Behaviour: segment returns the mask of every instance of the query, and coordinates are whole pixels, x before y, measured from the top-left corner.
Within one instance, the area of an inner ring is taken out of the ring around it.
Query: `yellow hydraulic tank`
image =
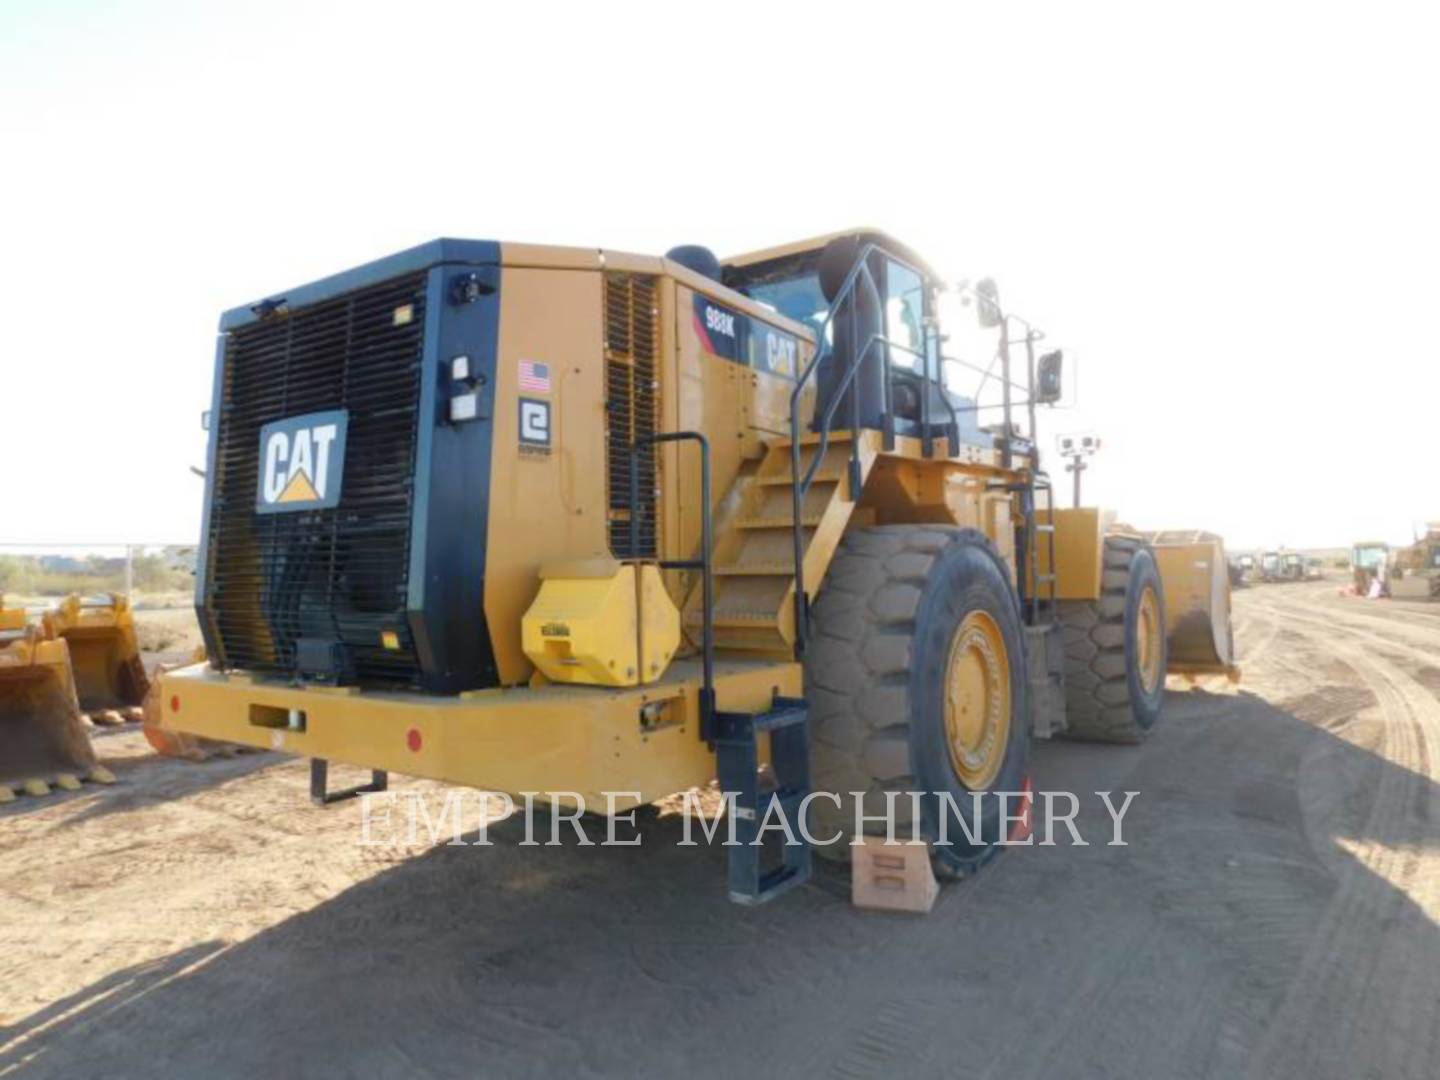
[[[1170,673],[1184,675],[1223,674],[1238,682],[1240,673],[1235,661],[1231,621],[1231,599],[1228,566],[1222,539],[1213,533],[1171,530],[1152,533],[1148,536],[1162,581],[1165,598]]]
[[[522,620],[523,651],[545,677],[554,682],[620,687],[652,682],[662,676],[680,643],[680,613],[666,591],[658,567],[648,564],[622,564],[608,557],[542,565],[540,592]]]

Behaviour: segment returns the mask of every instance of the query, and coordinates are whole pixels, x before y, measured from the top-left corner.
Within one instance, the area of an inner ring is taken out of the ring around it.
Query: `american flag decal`
[[[519,365],[519,390],[529,392],[549,393],[551,388],[549,365],[545,363],[526,360],[520,360]]]

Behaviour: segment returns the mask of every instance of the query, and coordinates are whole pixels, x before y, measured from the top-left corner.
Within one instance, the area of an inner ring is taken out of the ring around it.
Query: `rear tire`
[[[1131,744],[1140,742],[1153,729],[1163,705],[1167,651],[1163,589],[1153,555],[1143,540],[1115,535],[1105,539],[1101,597],[1094,601],[1062,601],[1059,606],[1065,644],[1066,736],[1077,739]]]
[[[813,609],[804,665],[812,735],[813,789],[840,795],[841,807],[825,797],[811,800],[812,832],[823,843],[816,851],[829,857],[848,858],[856,812],[850,792],[861,792],[866,815],[884,814],[888,792],[921,792],[922,835],[937,840],[941,804],[934,793],[950,793],[978,843],[967,842],[959,816],[945,809],[947,846],[935,846],[936,859],[953,870],[970,870],[988,860],[1001,836],[1000,800],[983,800],[980,820],[973,823],[970,790],[1021,792],[1027,776],[1029,746],[1027,684],[1024,674],[1024,642],[1018,603],[1004,564],[986,537],[976,530],[927,525],[903,525],[856,529],[844,536]],[[910,798],[895,798],[896,837],[908,837],[912,822]],[[1012,800],[1012,815],[1022,808]]]

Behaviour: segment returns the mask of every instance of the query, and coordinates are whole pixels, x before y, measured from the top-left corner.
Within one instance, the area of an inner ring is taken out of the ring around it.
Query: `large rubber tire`
[[[1095,601],[1062,601],[1059,606],[1065,644],[1066,737],[1116,743],[1138,743],[1150,733],[1159,717],[1163,703],[1167,655],[1163,588],[1152,552],[1141,539],[1117,536],[1105,538],[1101,597]],[[1147,590],[1153,590],[1159,623],[1158,640],[1158,677],[1148,689],[1142,677],[1139,642],[1142,600]]]
[[[930,793],[950,792],[980,843],[969,845],[956,815],[945,809],[948,847],[936,846],[935,855],[947,867],[960,872],[976,868],[995,853],[1001,830],[1000,799],[984,799],[977,831],[968,792],[951,760],[945,722],[945,684],[952,640],[968,612],[986,613],[1005,644],[1010,696],[1009,727],[999,768],[988,791],[1022,792],[1028,777],[1029,719],[1023,633],[1018,602],[1004,564],[986,537],[978,531],[930,525],[901,525],[854,529],[844,537],[814,605],[804,664],[812,734],[813,789],[841,795],[842,807],[823,797],[812,800],[812,834],[822,842],[839,833],[841,839],[820,848],[820,854],[844,858],[854,831],[855,805],[848,792],[862,792],[865,815],[884,814],[887,792],[922,791],[922,836],[937,839],[941,800]],[[909,836],[911,800],[896,798],[897,835]],[[871,824],[866,831],[883,832],[883,826]],[[1011,799],[1011,814],[1021,808]]]

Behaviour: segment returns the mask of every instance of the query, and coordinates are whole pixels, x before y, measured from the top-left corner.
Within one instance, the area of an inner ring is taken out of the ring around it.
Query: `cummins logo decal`
[[[549,454],[551,446],[551,414],[549,401],[521,397],[519,401],[519,430],[520,452],[524,454]]]
[[[265,425],[260,431],[260,458],[256,508],[259,514],[331,508],[339,504],[342,483],[348,420],[346,409],[292,417]]]

